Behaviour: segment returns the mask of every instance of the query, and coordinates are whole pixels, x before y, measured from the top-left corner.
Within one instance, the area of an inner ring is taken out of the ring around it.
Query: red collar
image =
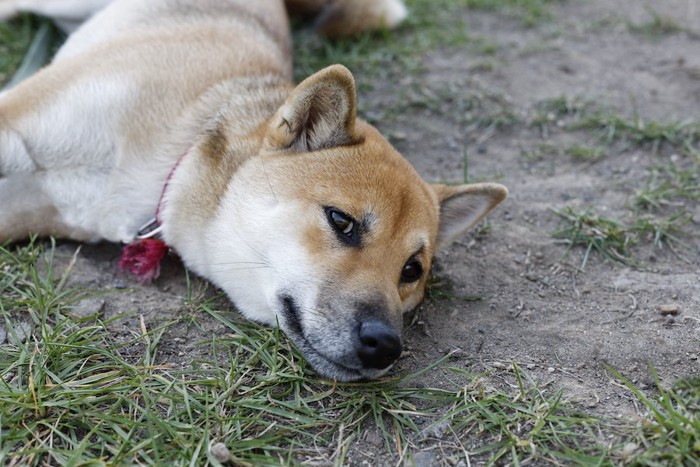
[[[191,148],[180,156],[169,172],[162,189],[161,192],[154,217],[140,227],[135,237],[136,240],[146,239],[160,236],[162,229],[162,223],[161,214],[164,202],[164,196],[176,169],[177,169],[184,158],[190,151]]]
[[[180,156],[169,172],[160,194],[155,216],[140,228],[132,242],[123,247],[119,265],[122,270],[127,271],[135,276],[140,283],[148,283],[156,279],[160,273],[160,265],[162,260],[169,248],[160,236],[162,230],[161,215],[164,202],[164,196],[175,171],[191,148]]]

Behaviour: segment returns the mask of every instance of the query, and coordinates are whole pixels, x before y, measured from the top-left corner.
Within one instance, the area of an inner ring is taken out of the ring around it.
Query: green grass
[[[634,199],[634,206],[643,210],[683,210],[690,201],[700,201],[700,164],[694,164],[689,168],[682,168],[670,164],[668,165],[658,165],[650,169],[648,179],[645,186],[636,195]]]
[[[552,463],[562,462],[597,463],[606,457],[605,449],[596,443],[593,433],[600,425],[599,420],[592,416],[573,410],[572,406],[562,401],[562,392],[546,396],[537,384],[528,380],[518,365],[513,363],[509,369],[513,372],[518,390],[512,398],[505,398],[503,393],[490,389],[482,384],[481,378],[470,375],[471,383],[461,388],[457,394],[455,401],[446,413],[430,426],[428,430],[437,428],[450,431],[458,440],[482,438],[481,445],[471,450],[471,454],[477,456],[485,454],[489,465],[510,462],[514,464],[543,462]],[[453,369],[457,374],[464,371]]]
[[[596,161],[606,157],[607,153],[606,147],[598,146],[591,146],[580,144],[574,144],[563,149],[551,143],[540,143],[527,150],[522,151],[522,155],[525,160],[531,162],[544,160],[553,156],[564,154],[574,159],[587,162]]]
[[[207,446],[217,441],[225,444],[235,463],[280,464],[319,454],[308,446],[340,446],[333,459],[340,463],[349,447],[369,421],[378,427],[388,451],[402,454],[410,435],[418,433],[417,419],[434,419],[448,406],[459,407],[462,395],[451,391],[409,387],[403,379],[363,384],[341,384],[319,380],[278,330],[248,324],[212,307],[213,302],[205,299],[198,304],[199,311],[217,319],[229,329],[228,337],[215,337],[199,344],[209,349],[210,359],[192,361],[190,369],[177,369],[160,356],[161,340],[172,322],[151,328],[142,320],[130,339],[117,340],[108,328],[125,315],[103,320],[97,316],[78,319],[70,316],[70,305],[87,294],[65,288],[65,276],[54,278],[51,249],[46,253],[41,244],[33,243],[15,250],[0,249],[2,295],[0,309],[8,331],[20,321],[29,319],[33,332],[23,343],[11,335],[9,343],[0,346],[0,462],[33,465],[45,463],[80,464],[100,459],[113,463],[141,463],[154,465],[213,462]]]
[[[298,63],[296,74],[298,78],[302,78],[324,66],[339,62],[359,71],[380,73],[385,71],[387,64],[398,65],[403,69],[420,67],[419,54],[440,48],[469,45],[477,54],[493,55],[500,46],[487,38],[470,35],[464,20],[469,9],[496,11],[504,11],[523,18],[526,23],[533,24],[539,20],[550,16],[549,7],[554,0],[406,0],[409,10],[409,16],[406,21],[398,30],[364,34],[358,38],[330,42],[318,38],[307,28],[296,28],[294,55]]]
[[[558,147],[552,144],[548,143],[539,143],[530,148],[526,150],[521,151],[521,155],[525,161],[531,162],[540,161],[552,156],[557,155],[560,151]]]
[[[178,370],[159,357],[160,341],[172,322],[150,329],[142,318],[131,339],[117,340],[108,328],[123,315],[104,321],[96,316],[80,319],[70,316],[70,305],[86,294],[65,288],[65,277],[54,277],[51,249],[46,254],[40,244],[32,243],[18,250],[0,249],[2,296],[0,307],[5,326],[10,332],[10,343],[0,346],[0,462],[35,465],[44,463],[79,464],[105,458],[114,463],[141,463],[153,465],[212,462],[207,448],[211,442],[223,442],[236,463],[277,464],[313,453],[306,446],[330,445],[342,424],[349,441],[356,437],[361,423],[371,418],[379,425],[388,445],[400,442],[411,422],[403,412],[416,410],[413,401],[431,399],[431,392],[397,387],[397,382],[362,385],[340,385],[318,381],[278,331],[230,319],[227,314],[212,309],[208,300],[199,303],[199,312],[210,314],[229,328],[230,336],[199,343],[209,349],[210,359],[192,361],[190,369]],[[30,320],[32,336],[21,343],[12,329],[22,320]]]
[[[537,103],[531,117],[529,119],[529,124],[539,129],[543,138],[548,138],[552,130],[564,126],[565,122],[573,120],[577,121],[583,115],[588,113],[593,104],[588,101],[580,99],[575,99],[565,96],[559,96],[552,98],[543,100]]]
[[[658,248],[668,247],[678,255],[675,246],[688,247],[683,239],[685,235],[684,228],[692,220],[692,216],[684,212],[680,212],[665,216],[642,215],[635,218],[632,222],[628,223],[594,214],[590,211],[578,211],[570,207],[553,211],[561,220],[559,228],[551,235],[563,241],[571,248],[581,247],[585,250],[580,268],[584,269],[593,251],[599,254],[604,258],[630,266],[637,267],[643,266],[632,254],[632,246],[644,243],[650,244]]]
[[[367,87],[371,77],[400,76],[422,70],[422,55],[428,52],[447,48],[468,47],[475,53],[486,56],[493,56],[501,46],[485,37],[471,35],[465,21],[469,8],[479,8],[500,9],[506,6],[509,11],[525,11],[535,16],[540,9],[529,5],[549,3],[536,0],[501,2],[488,7],[487,2],[474,3],[470,0],[406,0],[410,16],[397,30],[367,33],[355,38],[332,41],[322,40],[307,27],[295,28],[294,38],[295,76],[299,81],[319,69],[334,63],[343,63],[356,73],[369,78],[360,83],[360,87]],[[482,62],[482,66],[495,67],[495,63],[489,60]]]
[[[465,295],[457,293],[454,286],[450,281],[431,274],[431,276],[428,281],[426,292],[427,299],[430,301],[435,301],[443,299],[460,302],[473,302],[482,300],[482,296],[472,295]]]
[[[686,154],[697,150],[697,145],[700,140],[700,123],[689,121],[659,122],[655,121],[645,121],[639,117],[626,118],[611,112],[597,112],[586,116],[580,121],[574,124],[572,128],[594,131],[602,141],[609,143],[619,141],[624,141],[636,146],[650,146],[653,153],[657,153],[664,145],[679,149]]]
[[[596,160],[603,158],[607,155],[607,151],[604,147],[596,146],[589,146],[578,144],[574,144],[574,145],[567,147],[564,152],[573,158],[587,161]]]
[[[700,163],[700,153],[698,147],[700,140],[700,123],[694,120],[674,121],[664,121],[646,120],[638,115],[628,117],[584,99],[561,96],[537,102],[530,124],[541,129],[556,125],[567,131],[582,131],[592,132],[602,144],[622,143],[635,148],[650,148],[654,154],[660,153],[661,149],[667,149],[695,159]]]
[[[564,240],[570,248],[578,246],[585,248],[584,256],[580,268],[584,269],[588,261],[590,254],[594,251],[609,259],[629,265],[634,263],[629,255],[628,250],[631,244],[635,242],[634,236],[629,228],[614,220],[596,215],[588,211],[580,212],[568,207],[554,213],[561,218],[562,224],[558,230],[553,233],[554,237]]]
[[[659,249],[667,246],[672,249],[676,245],[686,247],[690,247],[683,239],[686,233],[685,228],[688,224],[692,222],[692,215],[682,211],[670,215],[665,217],[643,216],[636,219],[630,230],[638,239],[652,244]],[[674,249],[673,251],[678,254]]]
[[[294,37],[295,77],[299,80],[326,66],[336,63],[343,63],[354,72],[372,76],[390,73],[397,74],[408,71],[414,71],[421,68],[420,54],[442,47],[450,47],[473,43],[476,48],[492,54],[496,45],[469,35],[466,27],[459,14],[461,6],[456,2],[449,0],[409,0],[407,3],[410,11],[408,19],[397,31],[384,31],[367,33],[355,38],[332,41],[322,40],[308,28],[297,28]]]
[[[700,465],[700,377],[693,377],[679,381],[670,389],[663,388],[653,368],[650,368],[656,380],[658,395],[651,397],[640,390],[613,368],[608,370],[630,390],[647,410],[648,415],[631,429],[633,436],[628,443],[628,450],[632,459],[624,459],[638,465],[679,465],[696,466]]]
[[[94,296],[94,292],[66,288],[68,270],[59,276],[53,265],[53,246],[31,241],[25,246],[0,248],[0,319],[11,336],[0,347],[0,463],[5,465],[188,464],[220,464],[221,454],[213,455],[209,446],[225,446],[225,456],[236,465],[275,465],[317,460],[339,464],[350,461],[348,457],[367,428],[377,431],[387,455],[408,460],[437,440],[459,441],[451,454],[456,459],[518,464],[528,462],[611,463],[631,440],[679,447],[674,454],[686,456],[686,446],[698,444],[690,428],[677,432],[664,431],[670,422],[681,426],[697,406],[697,388],[687,397],[678,390],[672,404],[686,404],[688,413],[677,419],[654,416],[644,427],[626,427],[614,445],[600,445],[597,435],[608,423],[581,412],[559,394],[541,388],[514,363],[510,370],[516,390],[510,393],[490,387],[490,374],[473,375],[466,370],[447,366],[450,354],[416,374],[376,382],[344,384],[319,379],[280,331],[247,323],[219,306],[220,300],[195,293],[183,298],[183,305],[220,322],[228,331],[197,343],[205,358],[194,356],[187,366],[176,365],[163,349],[174,321],[153,325],[140,316],[128,338],[112,331],[124,319],[136,317],[126,311],[107,318],[97,315],[80,318],[72,315],[71,307],[82,298]],[[441,389],[411,385],[411,379],[435,372],[443,383]],[[646,460],[667,458],[669,448],[637,453]],[[20,321],[28,323],[32,333],[24,339],[12,331]]]
[[[629,266],[644,267],[633,253],[633,246],[652,245],[657,248],[667,248],[680,257],[693,249],[686,240],[697,219],[693,217],[700,199],[700,125],[697,121],[662,121],[644,120],[637,116],[628,118],[611,111],[603,110],[589,102],[561,97],[540,102],[536,108],[535,117],[529,123],[546,133],[552,125],[569,132],[589,132],[599,141],[593,145],[574,144],[562,149],[549,143],[542,143],[523,153],[524,158],[529,161],[537,161],[563,153],[573,158],[591,163],[616,157],[632,151],[650,154],[655,158],[652,166],[647,169],[648,177],[633,187],[634,193],[626,203],[628,211],[620,216],[627,220],[608,218],[597,215],[589,210],[576,210],[569,207],[555,212],[561,219],[560,227],[552,234],[572,247],[582,247],[584,251],[582,268],[594,253]]]
[[[35,23],[29,16],[24,16],[9,22],[0,22],[0,86],[10,79],[15,70],[19,67],[23,57],[29,46],[35,30]]]
[[[629,24],[629,29],[632,33],[646,37],[656,39],[664,37],[684,31],[685,29],[674,20],[654,10],[648,5],[644,6],[651,18],[648,22],[638,24]]]
[[[551,0],[460,0],[465,6],[476,10],[480,10],[504,12],[513,16],[521,19],[524,25],[531,26],[538,24],[543,20],[552,19],[551,5],[557,1]]]

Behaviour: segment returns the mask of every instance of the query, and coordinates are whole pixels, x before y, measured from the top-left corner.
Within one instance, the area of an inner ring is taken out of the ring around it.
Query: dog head
[[[423,181],[412,167],[372,126],[356,118],[354,81],[348,69],[334,65],[315,74],[297,86],[265,128],[261,152],[240,166],[220,203],[221,208],[206,240],[217,245],[217,264],[225,266],[211,269],[210,278],[225,290],[245,316],[271,324],[279,324],[318,372],[341,381],[381,377],[401,354],[402,314],[421,303],[434,252],[465,232],[505,198],[507,190],[497,183],[455,186],[431,185]]]

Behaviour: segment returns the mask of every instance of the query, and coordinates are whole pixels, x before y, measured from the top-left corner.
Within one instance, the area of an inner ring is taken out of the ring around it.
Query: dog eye
[[[325,208],[327,220],[336,233],[339,239],[345,243],[354,246],[359,246],[359,235],[357,227],[357,222],[349,215],[335,208],[330,207]]]
[[[402,283],[412,283],[418,281],[422,277],[423,273],[423,268],[421,264],[418,260],[414,259],[410,259],[403,267],[400,279]]]
[[[348,217],[342,213],[338,211],[332,211],[330,214],[331,219],[336,229],[337,230],[345,235],[350,236],[354,227],[354,222]]]

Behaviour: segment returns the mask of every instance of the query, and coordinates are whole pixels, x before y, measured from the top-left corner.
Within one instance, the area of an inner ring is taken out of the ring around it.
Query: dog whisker
[[[258,262],[254,261],[231,261],[233,262],[212,263],[212,266],[222,266],[237,265],[242,264],[261,265],[269,265],[269,263],[262,261]]]
[[[268,265],[263,265],[261,266],[237,267],[233,267],[227,268],[217,269],[218,272],[226,272],[239,271],[248,270],[263,269],[267,269],[272,267]]]
[[[276,201],[278,201],[277,196],[275,192],[271,182],[269,176],[265,167],[265,164],[263,159],[260,160],[260,161],[264,176],[265,176],[267,183],[271,193],[275,200]]]

